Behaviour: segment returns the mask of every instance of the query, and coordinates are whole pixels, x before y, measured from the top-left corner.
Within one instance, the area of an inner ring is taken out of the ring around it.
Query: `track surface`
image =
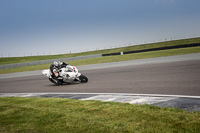
[[[136,65],[124,67],[107,68],[94,70],[86,70],[81,72],[89,78],[89,83],[77,83],[68,85],[56,86],[49,82],[47,78],[42,75],[3,79],[0,80],[0,93],[37,93],[58,92],[67,93],[71,92],[84,93],[129,93],[152,94],[156,94],[179,95],[183,95],[200,96],[200,60],[192,60],[188,61],[184,61],[163,63],[148,64]]]

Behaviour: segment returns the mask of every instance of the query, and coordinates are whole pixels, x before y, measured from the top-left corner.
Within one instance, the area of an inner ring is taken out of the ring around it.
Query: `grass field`
[[[101,50],[86,52],[70,54],[55,55],[41,56],[36,56],[20,57],[16,57],[0,58],[0,65],[8,64],[12,64],[25,62],[29,62],[43,60],[47,60],[63,58],[72,57],[88,55],[99,54],[105,54],[119,52],[123,52],[137,50],[153,48],[168,46],[180,45],[182,44],[199,43],[200,41],[200,37],[196,38],[187,39],[177,40],[162,42],[147,44],[139,45],[135,46],[131,46],[119,48],[115,48],[111,49]]]
[[[114,62],[130,60],[140,59],[156,57],[169,56],[176,55],[187,54],[196,53],[200,53],[200,47],[193,47],[189,48],[185,48],[177,49],[168,50],[156,51],[150,52],[138,53],[122,55],[113,56],[109,56],[94,58],[78,60],[71,61],[67,62],[75,66],[91,64],[105,63],[110,62]],[[42,65],[28,66],[16,68],[4,69],[0,69],[0,74],[12,73],[26,71],[40,70],[44,69],[48,69],[50,65],[51,64],[44,64]]]
[[[120,103],[109,102],[91,101],[84,101],[68,99],[54,98],[22,98],[7,97],[3,98],[0,98],[0,132],[110,132],[167,132],[186,132],[190,133],[195,132],[197,133],[200,132],[200,112],[189,112],[172,108],[160,108],[155,106],[145,105],[135,105]]]

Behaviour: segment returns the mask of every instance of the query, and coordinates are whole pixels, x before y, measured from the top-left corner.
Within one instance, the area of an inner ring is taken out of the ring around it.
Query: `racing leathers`
[[[57,61],[55,62],[54,63],[50,65],[50,69],[52,76],[52,78],[57,79],[59,77],[59,73],[60,69],[67,66],[68,65],[70,65],[64,62],[61,62]]]

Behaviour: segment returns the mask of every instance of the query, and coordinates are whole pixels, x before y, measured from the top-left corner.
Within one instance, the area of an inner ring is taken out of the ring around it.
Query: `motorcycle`
[[[51,69],[46,69],[42,71],[42,75],[43,74],[49,78],[49,81],[57,85],[62,85],[64,83],[69,83],[67,84],[75,82],[85,83],[88,82],[88,78],[84,75],[78,72],[78,70],[75,66],[67,65],[67,66],[60,69],[59,71],[59,75],[56,79],[52,77],[53,75],[53,73],[49,70]]]

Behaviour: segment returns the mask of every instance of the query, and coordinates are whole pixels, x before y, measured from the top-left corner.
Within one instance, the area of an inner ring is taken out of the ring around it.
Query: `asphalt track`
[[[85,74],[89,79],[89,83],[78,83],[68,84],[60,86],[56,86],[48,81],[48,79],[42,75],[28,76],[23,77],[13,78],[0,79],[0,93],[46,93],[50,92],[61,93],[119,93],[126,93],[149,94],[156,94],[177,95],[181,95],[200,96],[200,59],[193,60],[187,60],[174,62],[156,63],[148,64],[132,65],[121,67],[104,68],[100,69],[86,70],[82,70],[81,73]]]

